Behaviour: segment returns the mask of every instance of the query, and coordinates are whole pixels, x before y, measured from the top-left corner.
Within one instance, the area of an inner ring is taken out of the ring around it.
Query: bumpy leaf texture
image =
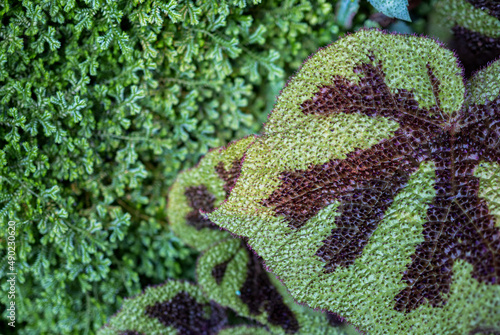
[[[283,331],[292,334],[299,332],[299,324],[296,316],[284,302],[283,298],[270,280],[259,259],[237,239],[229,239],[208,250],[199,260],[197,268],[198,282],[203,283],[203,287],[209,298],[219,301],[224,306],[229,306],[240,315],[254,318],[258,321],[273,328],[279,327]]]
[[[224,305],[219,303],[220,296],[212,294],[207,295],[200,286],[180,281],[169,281],[162,285],[147,288],[142,294],[125,301],[120,311],[113,316],[108,324],[99,331],[99,335],[211,335],[234,334],[257,335],[261,334],[270,335],[296,334],[341,335],[354,334],[345,332],[345,328],[338,324],[332,324],[324,314],[306,312],[295,307],[296,311],[292,312],[288,305],[296,306],[291,298],[285,304],[282,296],[271,283],[269,278],[259,263],[254,263],[253,269],[261,269],[251,278],[260,285],[259,289],[248,285],[248,277],[243,286],[253,291],[248,297],[258,299],[245,303],[256,308],[247,319],[240,309],[235,309],[232,315]],[[258,280],[263,278],[267,278],[262,282]],[[233,316],[235,311],[238,318]],[[264,320],[263,324],[257,321]]]
[[[452,49],[456,50],[457,54],[465,69],[465,74],[467,78],[474,72],[488,63],[500,57],[500,2],[495,0],[439,0],[435,5],[437,16],[437,21],[451,31],[452,35],[449,44]]]
[[[310,57],[282,91],[265,127],[265,131],[246,152],[240,175],[227,201],[208,215],[211,221],[235,234],[245,237],[252,248],[264,259],[266,266],[282,280],[295,299],[310,306],[339,314],[359,328],[372,334],[421,334],[425,333],[450,334],[477,332],[483,329],[500,329],[500,190],[500,61],[491,64],[464,83],[462,71],[453,53],[432,39],[422,37],[388,34],[374,30],[365,30],[341,39]]]

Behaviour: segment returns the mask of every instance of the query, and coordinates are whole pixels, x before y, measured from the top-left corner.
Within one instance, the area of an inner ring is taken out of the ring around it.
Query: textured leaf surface
[[[230,144],[227,148],[213,150],[200,160],[196,167],[180,174],[169,195],[170,204],[184,204],[179,201],[179,196],[185,195],[184,203],[189,205],[189,212],[184,216],[171,215],[178,212],[177,206],[170,206],[168,212],[172,225],[194,246],[211,246],[198,260],[197,277],[206,297],[205,302],[211,300],[210,307],[216,315],[207,319],[198,311],[203,305],[191,298],[200,292],[194,286],[179,292],[178,286],[185,287],[186,283],[169,282],[164,285],[149,288],[140,296],[126,302],[122,308],[102,330],[99,334],[125,334],[129,335],[146,334],[304,334],[354,334],[358,332],[341,322],[333,322],[325,315],[297,305],[280,282],[273,279],[263,267],[259,258],[244,246],[240,240],[228,238],[227,232],[221,231],[210,222],[201,216],[200,211],[208,212],[214,209],[215,196],[207,190],[213,183],[220,194],[220,198],[227,198],[239,174],[241,164],[244,154],[253,141],[253,136]],[[231,308],[241,317],[257,321],[258,326],[246,327],[220,327],[224,324],[225,316],[221,306]],[[181,183],[190,180],[201,184],[197,186],[187,186]],[[193,228],[201,233],[186,232],[189,228]],[[177,187],[185,192],[175,193]],[[177,224],[176,220],[180,220],[184,224]],[[218,239],[223,241],[213,245]]]
[[[168,215],[170,223],[180,238],[204,252],[198,259],[196,270],[198,283],[208,299],[234,311],[239,317],[243,317],[274,334],[356,334],[356,330],[338,318],[334,323],[331,317],[296,304],[283,285],[265,270],[261,259],[244,245],[243,240],[231,238],[226,231],[222,231],[202,215],[201,211],[208,213],[213,210],[216,198],[225,199],[229,196],[240,173],[240,169],[245,157],[245,153],[254,141],[254,136],[231,143],[228,147],[210,151],[194,168],[180,174],[169,193],[169,204]],[[258,331],[253,326],[249,331]]]
[[[221,305],[229,307],[236,311],[239,315],[252,318],[263,324],[267,325],[272,332],[295,334],[301,330],[297,316],[283,301],[283,298],[269,278],[267,272],[263,267],[260,259],[244,246],[239,239],[230,239],[211,248],[199,259],[197,269],[198,281],[209,298],[218,301]],[[323,328],[328,328],[325,317]]]
[[[265,132],[249,149],[238,180],[227,202],[208,216],[212,221],[234,233],[248,238],[250,246],[264,259],[269,269],[279,277],[299,302],[337,313],[369,333],[425,333],[429,327],[439,334],[471,332],[478,327],[491,327],[499,324],[500,280],[500,232],[498,210],[499,151],[500,121],[498,78],[498,62],[468,82],[468,95],[454,54],[431,39],[387,34],[371,30],[351,35],[320,51],[305,62],[302,68],[283,90],[265,128]]]

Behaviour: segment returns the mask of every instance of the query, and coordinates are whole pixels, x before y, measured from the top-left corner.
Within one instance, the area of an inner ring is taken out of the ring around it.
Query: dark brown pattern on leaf
[[[187,187],[185,191],[185,196],[186,196],[190,206],[193,210],[186,215],[186,220],[187,224],[193,226],[198,230],[205,228],[218,229],[218,227],[200,213],[200,210],[206,213],[209,213],[213,211],[215,207],[215,203],[216,199],[214,195],[210,193],[205,185],[195,186]],[[241,172],[242,159],[233,161],[231,168],[226,171],[222,162],[220,162],[215,166],[215,170],[219,177],[225,182],[223,187],[226,193],[226,200],[229,195],[231,190],[234,186]]]
[[[248,307],[251,314],[256,315],[266,311],[268,315],[268,323],[282,327],[286,333],[296,333],[299,329],[299,324],[293,313],[283,301],[282,297],[271,282],[266,271],[262,265],[262,260],[256,255],[245,247],[249,256],[246,279],[241,289],[241,293],[240,298]]]
[[[188,335],[208,335],[217,334],[221,327],[227,323],[225,312],[223,308],[215,303],[205,304],[200,304],[186,292],[181,292],[169,301],[163,302],[159,302],[146,308],[145,314],[152,318],[155,318],[165,326],[167,327],[171,326],[177,329],[179,334]]]
[[[186,187],[185,194],[190,206],[193,210],[186,215],[186,223],[192,226],[198,230],[204,228],[208,228],[217,229],[219,228],[209,220],[203,217],[199,210],[201,210],[207,213],[212,212],[214,209],[215,201],[216,199],[214,195],[210,193],[205,185],[196,186]]]
[[[450,43],[450,48],[455,50],[465,70],[465,76],[470,77],[473,72],[487,65],[487,63],[497,59],[500,57],[500,38],[496,38],[488,37],[460,26],[457,26],[452,29],[453,33],[453,37]]]
[[[357,85],[339,76],[333,78],[333,85],[318,88],[318,93],[302,104],[302,112],[320,117],[337,113],[360,114],[372,117],[385,117],[398,122],[400,126],[392,138],[384,140],[368,149],[359,149],[347,155],[347,159],[335,159],[307,170],[288,171],[281,174],[282,186],[261,203],[266,206],[273,207],[277,215],[285,217],[291,227],[298,229],[325,207],[337,201],[341,204],[335,221],[336,227],[316,253],[325,263],[325,272],[333,272],[338,267],[348,267],[360,256],[369,239],[398,193],[406,186],[410,177],[424,161],[433,161],[436,167],[435,198],[429,205],[423,236],[424,240],[418,247],[402,278],[408,286],[395,297],[395,310],[408,312],[427,302],[434,306],[442,306],[449,291],[453,264],[456,259],[462,259],[473,265],[473,277],[485,284],[500,284],[500,231],[495,226],[495,219],[489,212],[486,202],[478,197],[479,179],[472,174],[480,161],[500,163],[500,97],[483,105],[474,105],[457,115],[447,116],[440,110],[439,89],[440,84],[429,65],[426,72],[432,84],[436,105],[429,109],[420,108],[412,92],[402,89],[393,94],[385,83],[382,64],[375,65],[361,64],[353,70],[364,75]]]
[[[224,188],[226,192],[226,198],[229,197],[230,192],[234,186],[241,172],[243,158],[236,160],[232,162],[231,168],[229,170],[225,170],[223,162],[219,162],[215,168],[216,172],[221,179],[225,181]]]
[[[211,274],[212,276],[215,280],[218,285],[220,285],[222,281],[226,271],[227,266],[230,261],[231,260],[229,260],[222,263],[218,264],[212,268]]]

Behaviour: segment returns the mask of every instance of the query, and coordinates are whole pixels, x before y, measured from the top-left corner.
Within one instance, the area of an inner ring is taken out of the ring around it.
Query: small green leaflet
[[[339,24],[348,29],[352,27],[352,22],[353,18],[358,11],[359,7],[359,0],[342,0],[337,3],[336,16],[336,20]]]
[[[408,0],[368,0],[371,4],[374,7],[385,15],[392,18],[392,17],[403,20],[411,22],[408,10]]]

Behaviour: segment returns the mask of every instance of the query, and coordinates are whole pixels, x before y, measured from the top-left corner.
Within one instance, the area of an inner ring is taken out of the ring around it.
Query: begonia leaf
[[[230,236],[227,232],[223,232],[216,226],[203,216],[202,212],[208,213],[215,209],[226,198],[234,184],[234,182],[239,175],[239,169],[245,153],[248,147],[253,141],[253,137],[251,136],[231,143],[225,148],[213,149],[204,156],[195,167],[179,174],[170,190],[167,211],[167,215],[171,228],[185,243],[198,250],[204,250],[213,244]]]
[[[246,152],[240,175],[227,201],[207,216],[213,223],[247,239],[250,246],[264,261],[269,270],[278,276],[299,303],[336,313],[364,331],[374,334],[396,333],[400,334],[443,333],[467,333],[485,329],[497,329],[500,322],[500,219],[498,215],[500,167],[500,115],[499,60],[481,71],[465,84],[460,66],[452,52],[430,38],[390,34],[375,30],[365,30],[341,39],[310,57],[282,91],[262,133]]]
[[[187,282],[177,281],[169,281],[162,285],[149,287],[141,294],[125,301],[120,311],[112,317],[108,324],[99,331],[99,335],[135,335],[139,334],[158,335],[175,335],[179,334],[188,335],[214,335],[228,323],[224,308],[213,302],[207,300],[197,286]]]

